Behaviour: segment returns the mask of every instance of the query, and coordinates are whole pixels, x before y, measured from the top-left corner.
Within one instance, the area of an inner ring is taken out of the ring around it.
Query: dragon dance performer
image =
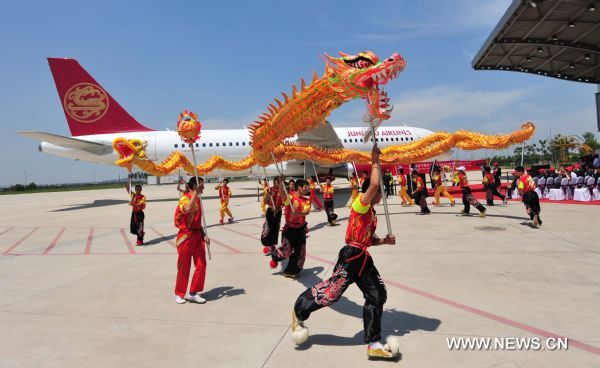
[[[132,211],[130,223],[130,230],[131,234],[137,235],[136,245],[140,246],[143,245],[144,229],[144,223],[145,215],[143,211],[146,205],[146,198],[142,193],[142,188],[139,184],[135,186],[135,194],[133,195],[129,204],[132,208]]]
[[[364,333],[364,341],[368,344],[367,351],[369,357],[392,359],[398,356],[388,346],[381,343],[381,321],[383,310],[383,306],[387,298],[387,291],[371,256],[368,251],[368,247],[386,244],[395,244],[395,237],[389,236],[382,240],[375,235],[377,220],[373,206],[381,201],[382,194],[380,190],[380,168],[378,163],[379,149],[375,145],[372,152],[372,171],[370,184],[366,192],[359,195],[353,202],[345,238],[346,245],[340,250],[338,259],[331,277],[307,289],[296,300],[292,314],[292,328],[294,341],[299,345],[308,339],[308,330],[305,326],[305,322],[313,312],[337,302],[352,283],[356,283],[362,292],[365,299],[363,311]]]
[[[398,171],[398,185],[400,186],[400,190],[398,191],[400,199],[402,200],[402,206],[410,206],[414,205],[414,202],[412,198],[408,195],[407,190],[407,179],[404,173],[404,172],[403,168],[399,168]]]
[[[267,203],[268,198],[269,186],[267,178],[265,178],[262,184],[263,184],[263,196],[261,202],[261,210],[263,215],[267,214],[266,213],[266,209]]]
[[[266,214],[261,235],[261,242],[263,246],[263,253],[268,256],[276,252],[276,249],[278,242],[282,212],[281,210],[283,203],[283,198],[281,190],[281,178],[276,176],[273,180],[273,186],[269,189],[266,200],[267,206]]]
[[[316,187],[315,182],[316,178],[313,176],[308,179],[309,189],[309,199],[311,202],[311,204],[315,206],[315,210],[317,211],[321,211],[323,209],[323,205],[321,203],[317,195],[316,194]]]
[[[351,208],[353,202],[356,197],[358,196],[359,192],[359,181],[357,177],[356,172],[353,172],[350,180],[351,188],[351,195],[346,205],[346,207]]]
[[[228,179],[224,179],[215,189],[219,191],[219,197],[221,202],[220,213],[220,221],[219,219],[220,224],[224,224],[224,217],[226,213],[229,217],[228,222],[231,223],[233,222],[233,217],[231,212],[228,207],[229,201],[230,196],[231,197],[232,193],[228,185]]]
[[[460,186],[462,190],[462,200],[464,208],[461,212],[462,215],[469,215],[470,211],[470,206],[472,205],[480,211],[480,217],[486,217],[486,208],[477,201],[473,196],[468,182],[467,177],[465,172],[466,170],[464,166],[461,166],[457,168],[458,173],[455,178],[456,184]]]
[[[426,199],[427,197],[427,189],[424,182],[422,177],[421,177],[419,172],[415,168],[411,174],[415,183],[415,189],[413,192],[415,203],[419,204],[421,209],[419,214],[424,215],[428,215],[432,212],[428,208]]]
[[[498,197],[502,200],[505,205],[507,202],[506,196],[502,195],[498,190],[495,178],[491,171],[491,169],[489,166],[484,168],[485,174],[482,182],[484,186],[486,193],[486,197],[487,205],[492,206],[494,205],[493,199],[494,195]]]
[[[331,179],[328,177],[325,184],[322,184],[322,191],[323,193],[325,210],[327,215],[327,220],[330,227],[336,224],[337,214],[334,213],[334,203],[333,199],[334,195],[334,188],[331,183]]]
[[[441,170],[438,165],[433,171],[432,179],[434,183],[435,189],[435,201],[434,203],[436,207],[440,207],[440,196],[443,196],[449,199],[451,203],[451,207],[455,205],[455,200],[453,196],[448,192],[442,180]]]
[[[535,191],[536,186],[531,176],[525,173],[523,166],[516,166],[515,171],[519,177],[517,186],[519,193],[520,193],[527,212],[535,227],[541,226],[542,224],[540,217],[541,208],[538,195]]]
[[[276,268],[278,263],[285,259],[289,259],[288,263],[283,275],[289,278],[296,278],[302,269],[305,261],[306,253],[306,235],[307,223],[305,218],[310,212],[311,205],[309,199],[304,197],[309,183],[302,179],[298,179],[295,184],[296,190],[289,198],[284,198],[284,208],[285,224],[282,233],[282,245],[275,251],[271,251],[270,268]],[[295,213],[292,212],[291,206],[294,206]],[[283,192],[283,187],[280,191]]]
[[[177,275],[175,289],[175,299],[178,304],[186,303],[186,299],[198,303],[206,303],[205,299],[201,297],[199,293],[203,291],[204,287],[206,272],[206,261],[205,244],[209,241],[204,232],[202,226],[202,211],[200,203],[199,196],[203,192],[204,186],[204,180],[200,178],[197,186],[196,177],[192,177],[188,182],[189,191],[181,197],[175,212],[174,223],[179,230],[176,238],[176,242],[178,254],[177,269]],[[195,268],[187,298],[186,294],[192,260]]]

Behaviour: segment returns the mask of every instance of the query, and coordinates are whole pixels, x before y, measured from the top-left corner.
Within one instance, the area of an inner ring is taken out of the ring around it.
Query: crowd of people
[[[551,167],[539,168],[535,174],[530,167],[527,171],[533,178],[536,187],[535,191],[541,199],[558,200],[595,201],[600,200],[600,166],[596,166],[588,163],[583,163],[570,166],[564,166],[558,170]],[[515,184],[518,179],[518,173],[515,173],[513,181],[508,192],[509,196],[518,198],[518,193],[515,192]]]

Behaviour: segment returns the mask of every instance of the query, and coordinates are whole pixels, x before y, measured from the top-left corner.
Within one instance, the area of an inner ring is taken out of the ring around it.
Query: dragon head
[[[396,77],[405,67],[406,63],[400,54],[394,53],[384,61],[380,61],[377,55],[370,51],[366,51],[355,55],[350,55],[340,52],[340,58],[335,58],[325,54],[327,61],[326,71],[330,85],[339,95],[345,101],[357,98],[363,98],[367,100],[369,112],[373,118],[384,120],[389,119],[392,106],[386,92],[380,87]]]
[[[134,157],[141,158],[146,158],[145,147],[145,143],[139,139],[129,139],[118,137],[113,140],[112,146],[114,151],[118,154],[119,158],[115,162],[118,166],[130,167],[132,158]]]

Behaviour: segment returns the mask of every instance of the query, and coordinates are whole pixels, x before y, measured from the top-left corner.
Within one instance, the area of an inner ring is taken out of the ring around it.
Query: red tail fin
[[[48,58],[48,60],[71,133],[74,136],[109,133],[140,131],[152,131],[137,121],[128,113],[87,73],[75,59],[57,58]]]

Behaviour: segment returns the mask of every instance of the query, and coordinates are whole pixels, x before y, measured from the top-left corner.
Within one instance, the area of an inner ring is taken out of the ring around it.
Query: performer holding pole
[[[272,252],[276,252],[276,248],[278,244],[279,233],[282,214],[281,209],[283,201],[283,198],[281,194],[280,182],[281,178],[277,175],[273,180],[273,187],[269,188],[266,201],[268,204],[265,215],[265,222],[264,222],[261,234],[261,242],[263,246],[263,252],[266,256],[270,256]],[[265,171],[265,177],[266,175],[266,169]]]
[[[228,185],[228,179],[224,178],[215,189],[219,192],[219,196],[221,205],[220,210],[220,218],[219,222],[222,226],[224,223],[224,217],[226,213],[229,217],[227,222],[232,223],[233,221],[233,217],[231,212],[228,207],[229,201],[230,196],[231,197],[232,193]]]
[[[197,118],[197,114],[185,110],[180,116],[178,122],[178,127],[177,131],[183,141],[190,146],[193,162],[194,175],[196,183],[200,183],[199,176],[198,177],[196,158],[194,148],[194,143],[200,138],[201,123]],[[208,235],[205,213],[201,196],[199,196],[198,199],[200,204],[203,226],[204,238],[208,252],[209,260],[211,259],[210,242]]]
[[[333,199],[334,195],[334,188],[331,184],[331,179],[328,177],[325,184],[323,185],[321,189],[323,193],[325,209],[329,226],[333,226],[336,224],[337,214],[334,213],[334,203]]]
[[[307,289],[297,298],[292,313],[292,336],[296,344],[303,344],[309,337],[309,332],[305,322],[313,312],[337,302],[352,283],[356,283],[362,292],[365,299],[363,311],[364,335],[364,341],[367,345],[367,353],[370,358],[395,359],[399,356],[399,345],[396,339],[389,337],[386,343],[381,343],[381,322],[384,304],[387,298],[386,289],[372,258],[368,251],[368,247],[386,244],[395,244],[395,237],[391,234],[380,240],[375,234],[377,220],[373,206],[381,201],[383,196],[381,186],[381,175],[379,161],[380,151],[374,143],[372,154],[372,176],[368,189],[357,197],[353,203],[345,239],[346,245],[340,250],[338,259],[331,277]]]

